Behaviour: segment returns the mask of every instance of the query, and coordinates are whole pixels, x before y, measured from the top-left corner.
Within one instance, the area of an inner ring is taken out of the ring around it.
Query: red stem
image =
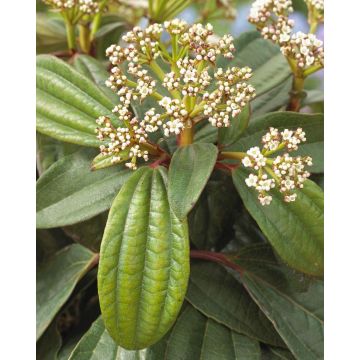
[[[238,265],[232,262],[223,254],[209,251],[195,250],[191,250],[190,253],[190,257],[194,259],[199,259],[206,260],[218,263],[226,266],[238,272],[242,275],[243,273],[243,269]]]

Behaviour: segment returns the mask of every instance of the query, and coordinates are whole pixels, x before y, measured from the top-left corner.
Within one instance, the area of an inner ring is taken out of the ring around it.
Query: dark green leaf
[[[100,248],[101,241],[105,226],[108,214],[107,211],[83,222],[68,226],[64,227],[63,229],[67,236],[71,237],[75,242],[79,243],[84,246],[95,252],[99,252]]]
[[[271,194],[273,197],[272,203],[267,206],[262,206],[259,201],[256,191],[246,186],[245,181],[248,174],[245,170],[238,168],[233,173],[233,181],[247,209],[256,221],[260,228],[276,251],[285,262],[294,268],[305,273],[319,276],[323,276],[324,220],[323,207],[324,203],[323,192],[316,184],[309,180],[305,181],[303,189],[296,191],[297,195],[296,201],[291,203],[285,203],[282,196],[278,190],[272,190]]]
[[[90,171],[90,163],[96,152],[89,149],[85,149],[71,155],[64,157],[51,166],[40,178],[37,183],[37,228],[48,228],[75,224],[75,223],[86,220],[108,209],[121,186],[131,173],[129,170],[123,169],[117,167],[96,171]]]
[[[40,266],[37,272],[37,292],[36,297],[37,307],[37,324],[36,328],[37,336],[37,340],[42,335],[60,309],[68,299],[76,284],[88,270],[95,259],[96,255],[79,244],[74,244],[63,249],[58,252],[51,258]]]
[[[260,348],[258,342],[235,332],[211,319],[207,318],[190,305],[188,305],[179,317],[169,336],[164,359],[169,360],[192,360],[196,359],[217,360],[260,360]]]
[[[297,359],[323,359],[323,281],[307,278],[278,263],[267,245],[257,245],[245,248],[239,253],[237,262],[243,269],[241,280],[253,298],[272,322],[288,347]]]
[[[246,151],[253,146],[261,146],[261,137],[268,131],[269,127],[274,127],[282,131],[284,129],[294,129],[301,127],[306,134],[307,141],[299,146],[299,150],[291,153],[292,156],[301,155],[307,155],[313,158],[313,165],[309,170],[313,172],[323,172],[324,166],[324,125],[323,114],[307,114],[291,112],[274,112],[252,119],[247,129],[235,143],[225,148],[225,151]]]
[[[115,199],[110,211],[101,246],[98,279],[99,298],[102,314],[106,328],[119,345],[130,350],[142,349],[156,342],[163,337],[176,319],[185,295],[189,273],[189,244],[186,222],[181,222],[174,214],[169,205],[167,195],[167,171],[161,167],[155,169],[144,167],[137,170],[124,185]]]
[[[198,310],[208,317],[226,326],[235,331],[262,342],[282,347],[283,343],[270,322],[251,298],[243,286],[229,273],[222,267],[216,264],[205,262],[195,262],[191,264],[191,275],[186,299]]]
[[[217,157],[218,152],[217,147],[212,144],[200,143],[177,148],[172,158],[169,169],[169,199],[170,205],[176,216],[181,219],[185,218],[189,211],[193,208],[205,186],[213,170]]]
[[[59,140],[86,146],[98,147],[101,142],[97,139],[95,134],[96,124],[95,120],[102,115],[108,115],[116,126],[120,121],[112,114],[113,102],[92,81],[82,75],[69,65],[53,56],[45,55],[39,55],[37,59],[37,130],[41,133],[55,138]]]
[[[118,359],[134,360],[146,358],[147,349],[136,351],[129,351],[118,346],[110,336],[105,328],[102,318],[100,316],[92,325],[88,332],[83,336],[70,355],[69,360],[96,360],[100,359],[109,360],[120,360]]]
[[[217,171],[211,177],[195,206],[188,216],[190,241],[199,249],[211,250],[209,249],[221,250],[232,235],[233,231],[232,225],[236,216],[236,211],[239,202],[236,190],[231,180],[228,176]]]
[[[57,328],[57,322],[53,320],[53,322],[41,337],[36,345],[36,358],[40,360],[57,360],[57,355],[59,350],[61,346],[62,341],[61,336]]]

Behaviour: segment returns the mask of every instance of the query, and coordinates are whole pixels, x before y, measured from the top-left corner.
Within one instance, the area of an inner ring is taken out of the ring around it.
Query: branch
[[[199,259],[206,260],[218,263],[230,268],[236,271],[242,275],[244,270],[238,265],[232,262],[223,254],[209,251],[195,250],[191,250],[190,253],[190,257],[194,259]]]

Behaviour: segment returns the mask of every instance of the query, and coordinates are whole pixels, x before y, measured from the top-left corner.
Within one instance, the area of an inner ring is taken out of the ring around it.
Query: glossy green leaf
[[[299,146],[299,150],[295,152],[292,152],[292,156],[301,155],[310,155],[313,159],[313,165],[309,170],[312,172],[323,172],[324,166],[324,118],[323,114],[307,114],[291,112],[274,112],[258,117],[252,119],[247,129],[236,142],[229,146],[224,148],[224,151],[246,151],[253,146],[261,146],[261,137],[268,131],[269,127],[274,127],[282,130],[286,128],[293,129],[300,127],[305,131],[306,135],[307,141]]]
[[[119,102],[119,98],[110,88],[105,85],[105,83],[109,76],[109,74],[106,69],[104,64],[103,64],[98,60],[93,57],[86,55],[81,54],[76,56],[73,64],[76,70],[83,75],[94,82],[115,105]]]
[[[248,126],[250,119],[251,114],[251,110],[250,105],[247,105],[238,116],[231,120],[231,125],[227,128],[219,128],[219,144],[222,146],[227,146],[237,141],[238,139]]]
[[[292,267],[305,273],[319,276],[323,276],[324,242],[324,203],[323,190],[310,180],[305,181],[303,189],[296,191],[297,195],[296,201],[291,203],[285,203],[282,194],[277,190],[273,189],[271,192],[273,199],[271,204],[267,206],[262,206],[259,201],[257,192],[253,189],[246,186],[245,181],[248,174],[244,169],[238,168],[232,174],[234,183],[243,201],[245,206],[257,223],[275,250],[286,263]]]
[[[237,332],[259,341],[277,346],[283,346],[284,344],[271,323],[266,317],[257,305],[251,298],[243,286],[225,269],[221,266],[213,263],[196,261],[191,264],[191,274],[186,298],[195,308],[208,317],[220,323]]]
[[[75,223],[86,220],[110,208],[111,203],[122,185],[131,173],[129,170],[117,167],[96,171],[91,171],[90,166],[91,160],[97,152],[90,149],[85,149],[71,155],[64,157],[51,166],[40,178],[37,182],[37,228],[48,228],[75,224]]]
[[[37,272],[36,307],[37,311],[36,332],[37,340],[42,335],[57,313],[67,300],[75,287],[77,283],[88,270],[95,259],[96,255],[79,244],[73,244],[59,251],[50,259],[41,265]]]
[[[323,281],[305,277],[280,264],[274,256],[268,246],[263,244],[244,248],[239,254],[237,262],[243,269],[241,280],[253,298],[272,322],[280,335],[296,359],[323,359],[323,290]]]
[[[57,355],[59,350],[61,346],[62,341],[61,336],[57,328],[57,323],[58,322],[54,321],[45,332],[39,340],[36,345],[36,358],[43,360],[57,360]]]
[[[291,75],[291,70],[285,58],[280,51],[279,47],[268,40],[263,39],[258,31],[252,31],[241,34],[234,42],[236,50],[234,57],[231,61],[221,58],[216,65],[219,67],[230,67],[235,66],[239,67],[248,66],[253,70],[253,76],[250,81],[255,88],[258,96],[265,93],[288,79]]]
[[[201,194],[213,170],[217,157],[218,151],[216,146],[212,144],[200,143],[177,148],[172,158],[169,169],[169,202],[176,216],[183,219],[193,207]]]
[[[113,102],[103,92],[100,88],[65,62],[53,56],[47,55],[41,55],[37,57],[37,68],[36,72],[37,82],[37,129],[39,132],[59,140],[86,146],[97,147],[101,143],[96,137],[95,130],[97,126],[95,120],[102,115],[106,115],[110,117],[114,124],[119,124],[119,120],[112,114]]]
[[[258,342],[243,335],[237,333],[211,319],[206,317],[190,305],[188,305],[179,317],[175,325],[170,332],[166,348],[164,360],[192,360],[196,359],[211,360],[260,360],[260,347]]]
[[[175,320],[184,299],[189,275],[189,245],[186,222],[179,221],[170,208],[167,197],[167,179],[166,170],[161,167],[155,169],[144,167],[137,170],[124,185],[115,199],[110,211],[101,246],[98,278],[99,300],[105,325],[110,334],[120,346],[131,350],[144,348],[156,342],[165,335]]]
[[[113,360],[131,360],[146,359],[147,349],[136,351],[129,351],[118,346],[110,336],[105,328],[102,318],[100,316],[92,325],[90,328],[78,343],[70,355],[69,360],[96,360],[100,359]]]

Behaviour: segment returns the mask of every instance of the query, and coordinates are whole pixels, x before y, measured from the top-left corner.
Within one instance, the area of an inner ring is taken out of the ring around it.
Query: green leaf
[[[66,32],[63,20],[60,18],[50,17],[49,13],[39,13],[39,11],[36,15],[36,50],[37,54],[44,53],[48,53],[56,51],[63,51],[67,50]]]
[[[86,220],[110,208],[111,203],[125,180],[130,176],[131,172],[128,170],[115,167],[94,172],[90,170],[90,163],[96,152],[90,149],[85,149],[71,155],[64,157],[51,166],[40,178],[37,182],[37,228],[48,228],[75,224],[75,223]]]
[[[227,147],[224,148],[224,151],[246,151],[253,146],[261,145],[261,137],[268,131],[269,127],[275,127],[282,131],[284,128],[293,129],[300,127],[305,131],[306,135],[307,141],[299,146],[299,150],[291,153],[293,156],[302,155],[307,155],[313,158],[313,165],[310,169],[311,172],[323,172],[324,168],[324,119],[323,114],[307,114],[291,112],[274,112],[252,119],[247,129],[236,142]]]
[[[290,77],[280,84],[264,94],[256,97],[251,103],[251,107],[253,115],[253,117],[268,113],[272,111],[278,111],[281,107],[285,107],[289,102],[290,96],[290,92],[292,88],[292,77]]]
[[[260,228],[280,257],[289,265],[295,269],[311,275],[319,276],[323,276],[324,222],[324,202],[323,191],[316,184],[309,180],[305,181],[303,189],[296,191],[297,195],[296,201],[291,203],[284,202],[282,194],[274,188],[271,192],[273,199],[270,205],[266,206],[262,206],[259,201],[257,192],[253,189],[246,186],[245,181],[248,174],[245,170],[238,168],[232,174],[234,183],[247,209],[258,224]]]
[[[105,226],[107,219],[108,213],[107,211],[94,217],[82,222],[69,226],[63,227],[63,230],[66,234],[68,236],[76,242],[86,247],[95,252],[99,252],[103,233],[105,228]]]
[[[75,59],[73,64],[76,70],[83,75],[94,82],[112,102],[112,103],[117,104],[119,101],[119,97],[109,88],[105,84],[105,83],[109,76],[109,74],[102,63],[93,57],[86,55],[80,54],[82,55],[76,55]]]
[[[269,347],[264,347],[262,350],[262,355],[261,359],[264,360],[296,360],[294,356],[292,355],[290,351],[281,348],[271,347],[267,346]]]
[[[172,158],[169,169],[169,202],[176,216],[181,219],[185,218],[197,201],[201,194],[212,172],[216,162],[218,151],[216,146],[212,144],[200,143],[177,148]]]
[[[192,360],[196,359],[217,360],[260,360],[260,347],[258,342],[235,332],[211,319],[204,316],[189,304],[179,317],[169,336],[164,359],[171,360]]]
[[[323,282],[315,279],[307,279],[301,274],[296,273],[278,262],[267,245],[263,244],[244,248],[238,255],[237,263],[244,269],[241,278],[242,282],[253,298],[272,322],[280,335],[296,359],[323,359]]]
[[[37,272],[37,285],[36,301],[37,317],[36,326],[37,340],[42,335],[57,313],[67,300],[74,289],[77,283],[89,269],[95,259],[96,255],[82,246],[77,244],[73,244],[59,251],[51,258],[40,266]]]
[[[54,163],[61,158],[66,155],[68,155],[80,149],[80,147],[76,145],[62,142],[42,134],[38,133],[36,135],[37,159],[37,168],[40,175],[46,170]]]
[[[123,359],[130,360],[134,360],[146,358],[147,349],[136,351],[129,351],[118,346],[110,336],[105,328],[102,318],[100,316],[92,325],[86,333],[80,340],[70,355],[69,360],[95,360],[99,359],[114,360]]]
[[[205,249],[207,250],[214,249],[218,251],[222,249],[234,231],[232,225],[235,219],[239,201],[238,200],[237,192],[229,176],[219,171],[215,171],[208,182],[196,204],[188,216],[189,230],[190,241],[199,249]]]
[[[208,317],[218,322],[239,333],[246,335],[251,338],[271,345],[280,346],[284,345],[271,323],[262,312],[255,302],[251,298],[245,289],[232,275],[219,265],[207,262],[197,262],[191,262],[191,274],[186,298],[195,308]]]
[[[248,126],[251,114],[251,110],[250,105],[247,105],[240,114],[231,121],[230,127],[226,128],[219,128],[219,135],[218,139],[220,144],[223,146],[227,146],[237,141],[241,135],[246,129]]]
[[[176,218],[169,205],[167,197],[167,177],[165,169],[161,167],[155,169],[144,167],[137,170],[124,185],[115,199],[110,211],[101,246],[98,279],[98,284],[100,305],[105,325],[110,334],[120,346],[132,350],[144,348],[156,342],[165,335],[175,320],[185,296],[189,274],[189,248],[187,224]]]
[[[279,85],[291,76],[291,70],[285,58],[282,54],[278,46],[273,44],[271,41],[263,39],[258,31],[245,32],[237,38],[234,43],[236,51],[232,60],[220,59],[217,64],[218,67],[230,67],[235,66],[239,67],[248,66],[253,70],[253,76],[250,81],[253,86],[255,87],[256,93],[259,96]]]
[[[116,161],[115,165],[112,161],[113,155],[106,155],[99,153],[93,160],[91,165],[91,169],[94,170],[98,170],[118,165],[121,163]],[[129,158],[129,150],[127,149],[128,150],[123,150],[118,153],[117,152],[117,156],[121,157],[121,162],[127,161]]]
[[[97,139],[95,134],[96,124],[95,120],[101,115],[105,115],[109,116],[115,125],[120,125],[119,120],[112,114],[113,102],[104,94],[102,90],[86,77],[82,75],[69,65],[53,56],[47,55],[41,55],[37,57],[37,129],[39,132],[59,140],[86,146],[97,147],[101,142]]]

